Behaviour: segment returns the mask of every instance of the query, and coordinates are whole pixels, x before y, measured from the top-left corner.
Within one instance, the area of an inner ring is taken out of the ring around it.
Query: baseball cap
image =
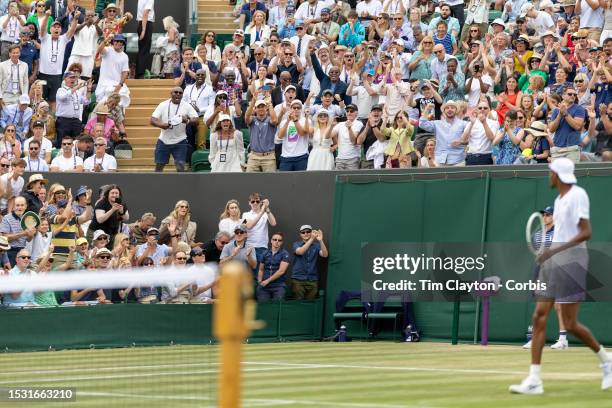
[[[79,246],[84,244],[88,244],[88,242],[86,238],[82,237],[81,237],[76,240],[76,245]]]
[[[291,89],[294,89],[292,90],[297,91],[297,89],[294,85],[290,85],[286,87],[284,93],[285,91],[285,93]]]
[[[244,31],[241,29],[237,29],[234,31],[234,35],[237,35],[244,36]]]
[[[154,227],[152,227],[148,229],[146,234],[149,235],[158,235],[159,233],[159,229]]]
[[[330,9],[328,8],[324,8],[322,9],[320,14],[330,14]]]
[[[71,77],[75,77],[76,75],[75,73],[71,71],[66,71],[68,72],[65,72],[63,77],[66,78]]]
[[[311,230],[313,229],[311,225],[307,224],[305,224],[301,226],[300,227],[299,231],[301,232],[305,230]]]
[[[28,95],[26,94],[22,94],[19,98],[19,104],[24,104],[29,105],[30,103],[30,99]]]
[[[558,158],[549,164],[549,169],[558,175],[559,179],[566,184],[576,184],[577,180],[574,174],[575,167],[574,162],[567,158]]]
[[[333,91],[330,89],[326,89],[322,92],[322,96],[323,95],[329,94],[333,96]]]
[[[44,122],[40,121],[41,120],[36,120],[35,122],[34,120],[32,127],[35,128],[44,128]]]
[[[347,105],[345,110],[352,109],[357,112],[358,110],[358,109],[357,105],[350,103],[352,104]]]
[[[540,213],[543,214],[553,214],[554,212],[554,208],[552,206],[548,206],[541,210],[540,209]]]
[[[265,106],[266,104],[265,100],[261,99],[256,101],[255,106],[256,107],[263,105]]]
[[[296,20],[295,25],[295,27],[303,27],[304,25],[304,21],[302,20]]]
[[[242,224],[238,224],[234,229],[234,232],[238,231],[247,232],[247,228],[246,225]]]
[[[520,16],[524,17],[530,10],[534,8],[534,5],[531,3],[525,3],[521,8],[520,12]]]
[[[380,104],[376,104],[372,106],[371,110],[378,110],[382,111],[383,110],[383,106]]]

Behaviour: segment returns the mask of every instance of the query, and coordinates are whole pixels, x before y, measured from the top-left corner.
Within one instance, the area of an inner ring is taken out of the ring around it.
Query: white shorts
[[[66,70],[74,63],[78,63],[82,65],[83,69],[81,76],[88,77],[86,78],[91,78],[94,67],[94,56],[85,56],[71,55],[68,61]]]

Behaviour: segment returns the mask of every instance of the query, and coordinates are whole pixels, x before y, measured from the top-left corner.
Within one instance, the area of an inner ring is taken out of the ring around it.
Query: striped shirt
[[[62,229],[62,224],[57,224],[55,223],[51,224],[51,229],[53,233],[53,237],[51,241],[55,248],[54,253],[59,254],[69,254],[69,246],[75,246],[77,237],[78,227],[76,223],[75,218],[72,218]]]
[[[5,216],[2,220],[0,224],[0,233],[3,235],[10,235],[19,233],[23,231],[22,226],[21,228],[20,218],[16,217],[15,213],[11,212]],[[24,248],[27,242],[26,237],[22,237],[17,239],[9,241],[12,249],[19,248]]]
[[[544,241],[544,247],[549,249],[552,244],[552,240],[554,232],[554,225],[551,229],[545,232]],[[533,234],[533,239],[534,249],[539,250],[542,244],[542,232],[543,231],[539,230]]]

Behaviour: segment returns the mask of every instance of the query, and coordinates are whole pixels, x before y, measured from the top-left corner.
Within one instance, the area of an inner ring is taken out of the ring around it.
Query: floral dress
[[[513,164],[518,157],[521,153],[519,145],[515,145],[512,141],[507,133],[504,133],[503,139],[499,142],[497,156],[496,164],[502,165],[506,165]],[[511,132],[516,136],[521,129],[516,128]]]

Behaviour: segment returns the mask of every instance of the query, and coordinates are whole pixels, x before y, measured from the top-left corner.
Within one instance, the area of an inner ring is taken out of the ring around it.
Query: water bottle
[[[346,326],[342,325],[340,328],[338,336],[338,342],[345,342],[347,341]]]
[[[526,336],[528,342],[532,340],[533,330],[533,326],[529,324]]]
[[[412,326],[410,325],[408,325],[405,330],[405,341],[408,342],[412,342],[413,338],[412,337]]]

